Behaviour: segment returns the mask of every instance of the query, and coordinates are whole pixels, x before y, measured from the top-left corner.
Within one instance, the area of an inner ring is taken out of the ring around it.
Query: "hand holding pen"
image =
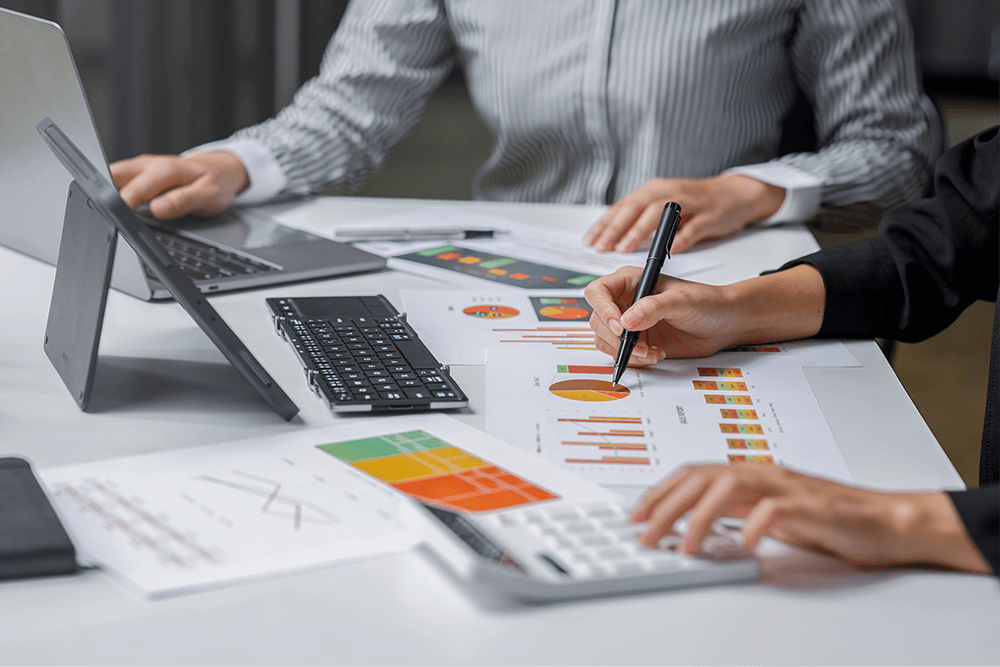
[[[676,202],[668,202],[665,206],[650,248],[646,263],[636,291],[634,302],[652,294],[659,278],[663,263],[669,256],[669,249],[679,225],[681,209]],[[627,366],[633,350],[638,342],[639,331],[623,331],[620,338],[619,350],[614,363],[613,385],[618,383]]]

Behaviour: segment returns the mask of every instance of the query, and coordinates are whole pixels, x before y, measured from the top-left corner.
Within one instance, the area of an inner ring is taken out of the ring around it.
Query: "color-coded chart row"
[[[751,396],[741,395],[731,395],[709,394],[704,394],[706,403],[711,404],[747,405],[752,405],[753,403]]]
[[[722,418],[727,419],[739,419],[756,420],[758,419],[756,410],[722,409],[720,410]]]
[[[694,389],[699,390],[743,391],[748,391],[746,383],[742,382],[722,381],[711,381],[693,380]]]
[[[763,429],[761,425],[757,424],[741,424],[721,423],[720,428],[722,433],[758,434],[763,434]]]
[[[766,440],[760,439],[726,439],[729,449],[754,449],[765,450],[769,449]]]
[[[731,454],[727,456],[730,463],[743,462],[750,462],[774,464],[774,460],[772,456],[764,455],[733,455]]]
[[[704,377],[744,377],[740,368],[714,368],[698,367],[699,376]]]

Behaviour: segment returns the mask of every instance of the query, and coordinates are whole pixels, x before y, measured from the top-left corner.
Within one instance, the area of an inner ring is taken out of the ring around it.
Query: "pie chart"
[[[614,384],[606,380],[588,379],[572,379],[556,382],[550,386],[549,390],[557,396],[571,400],[591,402],[609,401],[618,400],[626,397],[630,394],[630,390],[622,384]]]
[[[578,320],[587,318],[591,315],[589,311],[576,305],[556,305],[552,306],[545,306],[538,311],[541,316],[559,320]]]
[[[517,309],[500,305],[475,305],[464,308],[462,312],[467,315],[475,317],[490,319],[502,319],[516,316],[520,313]]]

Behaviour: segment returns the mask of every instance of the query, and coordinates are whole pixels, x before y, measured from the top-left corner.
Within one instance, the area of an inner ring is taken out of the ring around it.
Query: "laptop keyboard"
[[[151,231],[164,250],[192,280],[215,280],[280,270],[273,266],[245,255],[221,249],[212,245],[157,229]],[[149,277],[156,278],[147,267],[146,272]]]

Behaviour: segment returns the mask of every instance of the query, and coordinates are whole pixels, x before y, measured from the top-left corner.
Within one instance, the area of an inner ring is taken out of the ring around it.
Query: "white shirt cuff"
[[[213,142],[201,145],[186,151],[183,156],[198,152],[219,151],[230,152],[240,159],[249,176],[249,186],[234,199],[234,205],[250,205],[272,200],[286,185],[288,180],[283,170],[269,149],[260,141],[248,138],[237,138]]]
[[[798,222],[809,218],[819,210],[821,198],[821,181],[816,176],[787,165],[776,163],[764,163],[734,167],[723,173],[741,174],[771,185],[784,188],[786,193],[782,204],[776,212],[759,223],[770,224],[785,222]]]

